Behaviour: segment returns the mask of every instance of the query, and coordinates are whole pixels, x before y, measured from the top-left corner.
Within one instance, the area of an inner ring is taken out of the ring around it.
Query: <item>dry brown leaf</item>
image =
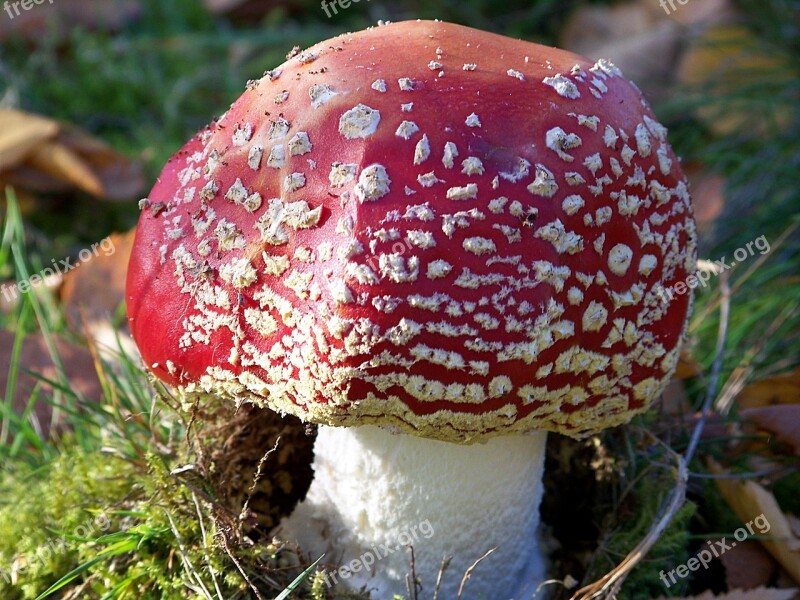
[[[800,404],[800,367],[791,372],[761,380],[747,386],[737,397],[737,403],[741,409],[762,407],[780,404]]]
[[[665,388],[661,396],[661,409],[665,415],[676,417],[682,417],[691,411],[691,403],[682,380],[673,379]]]
[[[684,345],[681,349],[678,364],[672,379],[684,379],[697,376],[702,373],[702,367],[692,354],[690,349]]]
[[[64,124],[57,140],[62,143],[80,155],[91,167],[93,172],[100,180],[105,191],[104,198],[114,200],[129,200],[137,197],[142,191],[146,183],[141,164],[132,160],[116,151],[103,141],[70,124]]]
[[[684,172],[689,180],[692,191],[692,202],[697,223],[701,226],[718,218],[725,205],[725,180],[721,177],[710,172],[697,163],[689,163],[684,166]]]
[[[753,422],[761,429],[774,434],[777,439],[791,446],[794,450],[795,454],[800,455],[800,404],[786,404],[757,408],[751,408],[740,411],[742,418]]]
[[[65,192],[77,187],[96,197],[117,200],[130,200],[139,195],[145,185],[143,172],[140,165],[114,150],[105,143],[74,126],[67,124],[60,124],[46,118],[14,110],[0,109],[0,178],[3,184],[9,184],[20,190],[53,193]]]
[[[669,599],[672,600],[794,600],[800,590],[796,589],[781,589],[761,587],[760,588],[748,590],[736,590],[720,595],[715,595],[710,590],[698,596],[687,597],[680,599]],[[668,600],[661,596],[658,600]]]
[[[38,145],[55,137],[59,130],[59,125],[54,121],[41,117],[14,110],[0,108],[0,172],[17,165]]]
[[[769,525],[769,530],[763,535],[770,536],[757,539],[796,582],[800,582],[800,539],[795,536],[788,520],[780,508],[773,494],[763,487],[751,480],[716,478],[715,482],[727,503],[745,525],[763,514]],[[715,461],[709,458],[708,465],[712,474],[729,476],[731,474]]]
[[[26,163],[32,167],[65,182],[70,183],[96,197],[101,197],[105,194],[103,186],[83,159],[66,146],[56,142],[43,142],[34,147],[26,158]]]
[[[747,590],[767,585],[771,580],[776,570],[776,562],[760,543],[752,540],[746,540],[722,554],[720,558],[725,568],[727,589],[736,589]]]
[[[124,300],[127,266],[135,233],[135,229],[123,234],[113,234],[108,237],[109,242],[98,248],[99,254],[66,274],[60,292],[65,314],[70,325],[77,329],[82,329],[83,318],[90,322],[97,321],[108,321]]]
[[[127,266],[136,230],[123,234],[112,234],[108,239],[113,245],[113,254],[104,254],[101,249],[100,254],[78,268],[66,274],[60,292],[66,318],[71,327],[77,332],[91,336],[95,343],[100,355],[107,360],[116,361],[120,351],[130,357],[138,357],[138,351],[133,343],[126,326],[116,327],[112,318],[125,298],[125,285]],[[104,248],[109,248],[109,244],[104,241]]]
[[[48,434],[52,412],[52,407],[45,399],[53,396],[53,388],[25,371],[27,370],[51,381],[59,381],[57,368],[53,363],[43,336],[39,334],[33,334],[25,337],[19,359],[20,369],[14,394],[14,411],[21,415],[38,384],[40,390],[33,416],[39,423],[44,436]],[[103,391],[97,376],[93,357],[88,350],[56,337],[55,344],[66,373],[71,389],[83,395],[87,400],[98,402],[103,398]],[[0,329],[0,390],[5,390],[8,381],[9,369],[15,337],[13,333]]]
[[[8,314],[14,311],[18,308],[22,295],[17,281],[5,281],[0,284],[0,313]],[[63,275],[59,273],[55,273],[51,275],[46,275],[26,293],[35,293],[38,297],[42,297],[45,293],[52,294],[56,294],[63,280]]]

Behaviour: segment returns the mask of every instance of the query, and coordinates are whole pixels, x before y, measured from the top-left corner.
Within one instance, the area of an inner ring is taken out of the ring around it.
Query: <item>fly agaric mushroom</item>
[[[443,555],[454,556],[440,587],[441,597],[454,598],[463,572],[489,547],[498,547],[475,571],[467,589],[470,597],[511,598],[543,578],[545,562],[536,540],[546,430],[578,437],[626,422],[658,396],[675,370],[692,294],[663,294],[694,271],[696,240],[687,184],[661,126],[639,92],[611,63],[442,22],[416,22],[387,25],[321,42],[253,82],[225,115],[202,131],[169,161],[143,208],[128,275],[128,309],[132,333],[150,370],[190,399],[212,394],[237,402],[252,401],[320,425],[315,448],[315,478],[307,497],[284,524],[284,533],[344,564],[338,580],[376,590],[380,598],[404,592],[410,557],[400,544],[413,543],[416,575],[432,591]],[[433,534],[419,536],[423,522]]]

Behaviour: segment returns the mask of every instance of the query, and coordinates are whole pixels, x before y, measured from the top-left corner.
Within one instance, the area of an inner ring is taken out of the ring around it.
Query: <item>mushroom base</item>
[[[432,597],[443,557],[453,557],[440,582],[438,598],[456,598],[464,572],[493,546],[497,549],[477,565],[464,589],[463,598],[502,600],[529,597],[544,578],[546,561],[537,536],[546,438],[546,432],[496,437],[484,443],[465,446],[402,434],[394,434],[373,425],[351,428],[320,427],[315,445],[314,478],[306,498],[280,526],[279,537],[296,542],[313,559],[326,552],[324,564],[341,566],[326,569],[328,585],[370,590],[373,598],[391,598],[393,594],[406,595],[406,575],[411,572],[411,554],[407,546],[414,546],[414,571],[422,586],[420,597]]]

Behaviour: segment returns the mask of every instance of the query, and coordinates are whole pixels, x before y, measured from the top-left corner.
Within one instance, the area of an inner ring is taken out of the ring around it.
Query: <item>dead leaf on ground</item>
[[[684,166],[684,172],[689,180],[692,192],[692,201],[695,217],[699,226],[710,224],[718,218],[725,206],[725,179],[715,174],[710,172],[701,165],[696,163],[689,163]]]
[[[0,109],[0,172],[16,165],[24,159],[37,145],[55,137],[59,130],[58,124],[51,120],[36,116],[5,109]]]
[[[746,540],[725,552],[720,557],[726,572],[726,580],[728,589],[735,589],[748,590],[767,585],[771,580],[776,570],[776,562],[761,544],[752,540]]]
[[[100,180],[105,191],[105,199],[116,200],[129,200],[138,196],[146,184],[144,172],[140,164],[117,152],[106,143],[71,124],[67,123],[62,124],[59,139],[65,144],[83,157]]]
[[[65,274],[63,284],[60,290],[60,296],[68,322],[74,329],[82,329],[83,318],[90,322],[98,320],[107,321],[117,310],[124,299],[127,267],[135,234],[135,229],[125,233],[114,233],[103,240],[98,247],[98,255],[93,255],[91,259]]]
[[[57,142],[43,142],[32,149],[26,158],[26,163],[31,167],[64,182],[72,184],[96,197],[104,196],[105,191],[102,184],[82,158],[75,153],[69,148]]]
[[[800,404],[800,367],[791,372],[767,378],[753,383],[745,387],[737,397],[737,404],[742,409],[763,407],[781,404]]]
[[[117,200],[129,200],[137,195],[145,185],[143,173],[140,166],[114,150],[106,144],[73,126],[58,123],[43,117],[11,109],[0,109],[0,182],[11,185],[19,189],[42,192],[63,192],[78,188],[96,197]]]
[[[800,456],[800,404],[787,404],[742,410],[740,414],[743,419],[754,422],[760,429],[773,433],[777,439],[791,446],[796,454]]]
[[[736,514],[744,526],[763,515],[769,526],[768,531],[759,531],[757,524],[752,524],[755,534],[765,536],[757,539],[796,582],[800,582],[800,539],[795,535],[787,518],[780,508],[773,494],[755,481],[725,478],[715,478],[715,482],[726,502]],[[711,474],[730,476],[729,472],[710,457],[707,461]]]
[[[99,254],[80,267],[65,274],[64,281],[59,294],[67,320],[73,330],[81,334],[90,335],[97,345],[99,353],[106,359],[117,359],[118,343],[122,345],[122,352],[134,358],[138,353],[126,327],[119,329],[114,327],[113,318],[125,298],[125,287],[127,267],[135,234],[135,229],[123,234],[116,233],[109,236],[99,248]]]
[[[50,381],[60,382],[58,371],[51,357],[44,338],[41,333],[28,335],[24,340],[18,363],[20,368],[13,398],[15,412],[21,415],[38,385],[40,389],[39,394],[32,416],[38,422],[37,426],[44,436],[49,434],[53,407],[44,399],[53,397],[54,389],[47,383],[41,381],[28,372],[32,372]],[[94,359],[88,350],[59,338],[55,336],[55,345],[63,365],[70,388],[90,401],[99,402],[103,397],[103,391],[97,376]],[[15,338],[15,334],[4,330],[0,330],[0,390],[6,390]]]
[[[685,345],[681,348],[679,359],[673,379],[684,379],[697,376],[701,374],[703,369],[699,362],[693,356],[690,348]]]

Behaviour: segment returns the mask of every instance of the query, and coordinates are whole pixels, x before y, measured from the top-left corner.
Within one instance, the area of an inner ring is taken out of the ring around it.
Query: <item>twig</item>
[[[281,438],[279,435],[273,447],[264,454],[260,460],[252,483],[248,491],[246,499],[239,514],[238,521],[240,527],[246,517],[250,502],[255,492],[257,485],[263,474],[263,468],[270,455],[276,451]]]
[[[715,358],[710,379],[703,404],[701,416],[694,429],[688,446],[684,456],[687,464],[690,462],[696,450],[699,439],[708,417],[711,413],[724,357],[729,321],[731,292],[727,273],[722,273],[720,277],[720,287],[722,295],[722,301],[720,307],[720,320],[717,339]]]
[[[410,600],[418,600],[418,586],[415,568],[415,556],[414,549],[413,545],[408,544],[408,548],[410,549],[411,557],[411,579],[413,586],[413,597],[410,591],[409,595]]]
[[[478,564],[496,550],[496,547],[494,547],[489,550],[482,556],[473,563],[465,572],[461,580],[456,600],[461,600],[463,590],[473,571],[478,565]]]
[[[201,532],[203,543],[203,551],[214,586],[216,592],[219,600],[225,600],[220,589],[208,551],[207,540],[204,524],[204,518],[200,508],[199,502],[195,493],[192,493],[192,498],[195,505]]]
[[[439,592],[443,575],[445,571],[448,567],[453,557],[448,557],[444,556],[441,563],[440,568],[438,573],[433,596],[433,600],[438,600]]]
[[[177,542],[181,557],[184,567],[188,573],[198,584],[206,598],[210,600],[213,600],[213,598],[203,582],[201,577],[194,568],[189,559],[178,529],[169,512],[165,510],[165,513],[169,521]]]
[[[649,532],[625,558],[621,563],[600,579],[580,589],[573,594],[570,600],[587,600],[604,597],[612,599],[629,573],[641,560],[655,543],[661,535],[684,502],[688,473],[687,463],[682,456],[675,454],[677,463],[676,475],[677,483],[665,504],[659,512],[659,516]]]
[[[234,564],[241,575],[250,588],[254,593],[258,600],[265,600],[257,588],[250,579],[238,560],[231,551],[229,547],[227,537],[223,534],[221,538],[225,552]]]

